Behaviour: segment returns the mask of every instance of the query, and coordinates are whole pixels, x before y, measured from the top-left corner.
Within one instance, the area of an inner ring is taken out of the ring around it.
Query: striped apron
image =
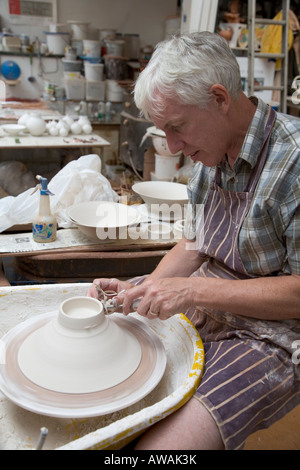
[[[198,330],[203,340],[205,351],[205,369],[203,377],[195,396],[209,411],[216,421],[226,449],[242,449],[247,436],[259,429],[268,427],[297,405],[300,401],[299,367],[292,362],[292,342],[300,337],[299,321],[293,320],[280,322],[274,321],[263,321],[227,312],[195,307],[185,313]],[[269,141],[276,114],[271,108],[266,122],[263,145],[256,165],[253,169],[244,192],[235,192],[222,190],[220,168],[216,169],[215,180],[212,184],[204,210],[204,219],[201,236],[197,237],[199,254],[205,261],[192,276],[224,278],[229,279],[245,279],[254,278],[245,269],[238,250],[238,237],[241,226],[249,210],[257,183],[259,179],[266,160]]]

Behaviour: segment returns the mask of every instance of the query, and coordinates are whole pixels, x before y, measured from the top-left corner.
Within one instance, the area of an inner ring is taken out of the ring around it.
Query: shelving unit
[[[289,24],[289,20],[290,0],[282,0],[282,21],[277,21],[270,19],[256,18],[256,0],[249,0],[248,3],[248,96],[255,94],[255,91],[262,90],[276,90],[280,91],[280,111],[286,114],[287,104],[288,76],[288,46]],[[277,54],[255,52],[255,27],[257,24],[272,25],[280,25],[282,28],[282,48],[281,53]],[[280,85],[276,86],[255,86],[254,81],[254,63],[255,57],[270,59],[281,59],[280,81]]]

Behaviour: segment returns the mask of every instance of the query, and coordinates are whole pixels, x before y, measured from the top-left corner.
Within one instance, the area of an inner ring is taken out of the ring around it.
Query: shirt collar
[[[250,97],[249,99],[256,104],[256,111],[246,135],[244,141],[243,145],[239,153],[237,158],[236,163],[239,164],[238,160],[243,160],[249,163],[252,169],[254,167],[257,161],[261,148],[263,144],[265,123],[268,115],[269,110],[269,106],[265,103],[259,98],[255,97]]]

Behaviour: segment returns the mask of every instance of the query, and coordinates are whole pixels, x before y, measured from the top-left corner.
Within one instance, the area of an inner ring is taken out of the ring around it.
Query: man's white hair
[[[218,34],[207,32],[199,32],[186,35],[174,36],[167,40],[158,43],[152,56],[146,67],[140,74],[136,82],[134,92],[135,103],[145,117],[151,120],[151,116],[161,116],[164,106],[161,97],[166,98],[177,99],[181,104],[194,105],[205,108],[211,97],[210,90],[212,85],[221,84],[227,89],[231,97],[235,99],[241,91],[241,81],[239,65],[233,53],[224,39]]]

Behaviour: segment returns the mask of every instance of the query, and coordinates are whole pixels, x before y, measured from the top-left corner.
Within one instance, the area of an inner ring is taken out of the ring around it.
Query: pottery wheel
[[[66,328],[60,323],[58,317],[37,329],[25,338],[19,348],[18,357],[18,365],[25,376],[33,383],[49,390],[64,393],[87,393],[98,392],[117,385],[123,382],[134,373],[140,363],[142,354],[140,342],[127,328],[121,328],[102,313],[103,322],[98,325],[101,331],[97,335],[97,320],[94,327],[76,329]],[[67,316],[71,321],[77,318],[75,313],[75,318]],[[84,321],[79,310],[80,317],[79,321]]]
[[[137,402],[151,392],[160,381],[164,373],[166,365],[166,354],[160,338],[143,322],[130,316],[125,317],[121,314],[112,314],[109,319],[136,337],[140,345],[142,353],[140,363],[132,375],[113,387],[90,393],[63,393],[47,389],[36,384],[27,378],[23,373],[19,365],[18,358],[19,351],[26,338],[53,318],[58,312],[51,312],[30,319],[9,331],[1,340],[2,345],[5,349],[5,363],[0,365],[0,391],[12,401],[23,408],[46,416],[80,418],[104,415],[127,407]]]

